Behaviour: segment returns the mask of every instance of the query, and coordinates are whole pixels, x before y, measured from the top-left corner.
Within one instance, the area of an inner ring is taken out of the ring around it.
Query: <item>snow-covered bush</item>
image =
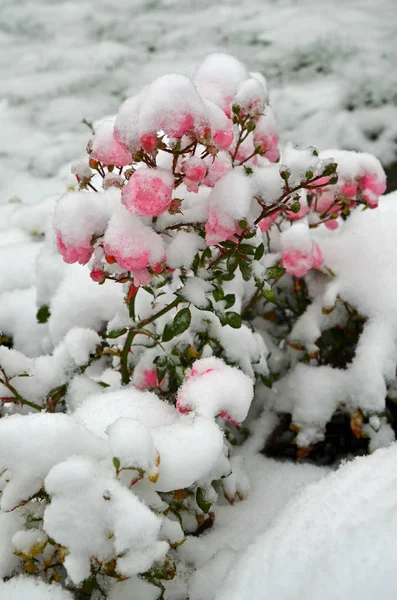
[[[385,189],[385,176],[378,159],[366,154],[286,146],[280,157],[275,118],[269,103],[265,79],[228,55],[213,55],[204,60],[193,81],[181,75],[162,76],[123,103],[117,116],[96,123],[87,147],[88,157],[71,165],[77,183],[57,201],[54,217],[48,200],[36,207],[36,218],[21,206],[8,209],[10,222],[26,230],[26,241],[20,252],[26,271],[4,276],[0,314],[0,395],[2,403],[0,430],[1,513],[0,576],[34,574],[46,583],[57,582],[53,597],[69,597],[69,591],[98,597],[167,597],[167,587],[178,572],[185,581],[190,571],[177,550],[189,535],[197,536],[213,525],[215,504],[222,496],[232,504],[250,490],[238,450],[261,411],[287,416],[287,429],[302,458],[325,437],[327,425],[339,414],[349,419],[353,434],[373,449],[394,439],[385,415],[386,385],[394,381],[397,359],[394,279],[397,274],[394,234],[397,218],[393,197],[377,205]],[[31,310],[37,295],[37,324]],[[36,291],[31,287],[35,259]],[[15,582],[25,590],[26,576]],[[31,241],[33,221],[36,242]]]

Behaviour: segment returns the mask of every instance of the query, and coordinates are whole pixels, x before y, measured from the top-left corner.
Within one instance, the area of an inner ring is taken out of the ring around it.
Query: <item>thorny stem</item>
[[[141,321],[134,327],[129,330],[126,340],[120,355],[120,367],[123,384],[128,384],[130,381],[130,376],[128,368],[128,355],[130,351],[132,343],[136,334],[141,333],[140,330],[168,312],[178,305],[183,300],[177,296],[173,302],[150,317]]]
[[[43,410],[43,407],[39,405],[24,398],[15,388],[9,381],[9,379],[6,374],[4,369],[0,366],[0,370],[3,375],[4,379],[0,377],[0,383],[4,385],[14,396],[17,401],[22,404],[30,407],[34,409],[39,411]]]

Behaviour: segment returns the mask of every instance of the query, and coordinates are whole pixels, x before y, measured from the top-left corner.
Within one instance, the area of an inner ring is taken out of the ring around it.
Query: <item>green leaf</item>
[[[337,170],[337,163],[330,163],[330,164],[326,166],[322,174],[322,176],[328,176],[336,174]]]
[[[103,381],[97,381],[97,384],[102,387],[105,388],[110,387],[110,384],[107,383]]]
[[[234,273],[229,273],[225,272],[220,275],[218,279],[224,281],[230,281],[234,279]]]
[[[261,290],[263,296],[266,300],[270,302],[275,303],[275,295],[273,289],[265,288]]]
[[[223,299],[225,303],[225,309],[227,309],[234,305],[235,303],[235,294],[229,294],[225,295],[224,299]]]
[[[119,337],[123,335],[127,332],[127,328],[123,328],[121,329],[111,330],[111,331],[107,333],[106,337],[112,339],[118,338]]]
[[[258,261],[263,257],[264,253],[264,244],[262,243],[255,249],[254,259]]]
[[[205,515],[206,514],[210,511],[212,505],[207,499],[204,488],[198,487],[196,491],[196,501],[198,506],[202,511]]]
[[[185,307],[178,312],[175,317],[173,321],[173,327],[174,335],[179,335],[188,329],[191,323],[191,312],[189,308]]]
[[[222,288],[218,288],[213,290],[213,296],[215,301],[218,302],[222,300],[224,296],[224,293]]]
[[[120,462],[119,458],[115,457],[113,457],[113,464],[117,471],[118,469],[119,471],[120,466]]]
[[[267,279],[277,279],[281,277],[285,272],[285,268],[278,266],[273,266],[268,268],[267,267],[265,274]]]
[[[149,286],[141,286],[143,290],[144,289],[147,292],[153,296],[155,295],[153,289]]]
[[[38,310],[36,316],[37,322],[41,324],[46,323],[48,320],[51,314],[48,306],[46,305],[42,305]]]
[[[233,273],[236,269],[238,265],[238,258],[237,254],[233,253],[235,254],[230,255],[227,260],[226,262],[226,266],[227,270],[229,273]]]
[[[255,247],[250,244],[248,244],[242,243],[241,245],[240,243],[239,249],[243,254],[252,255],[256,254],[255,253]]]
[[[163,342],[167,342],[174,338],[174,334],[175,336],[173,325],[172,323],[167,323],[164,328],[162,336],[162,340]]]
[[[239,262],[239,268],[243,277],[244,281],[249,281],[251,277],[252,270],[250,265],[242,259],[240,259]]]
[[[226,324],[233,328],[238,329],[240,328],[242,323],[240,314],[239,314],[235,312],[228,312],[224,314],[224,319],[226,323]]]

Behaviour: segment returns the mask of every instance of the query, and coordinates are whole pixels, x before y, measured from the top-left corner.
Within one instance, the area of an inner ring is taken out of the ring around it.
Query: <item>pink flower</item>
[[[265,155],[268,160],[272,162],[276,162],[279,159],[280,155],[278,148],[278,144],[279,140],[277,134],[271,133],[266,136],[259,136],[254,138],[255,147],[259,147],[261,152]]]
[[[147,133],[149,134],[144,134],[140,137],[140,141],[142,149],[146,152],[151,152],[156,148],[157,144],[157,135],[154,133]]]
[[[253,382],[239,370],[224,363],[220,358],[209,357],[196,361],[178,391],[176,401],[176,408],[182,415],[192,411],[202,416],[215,418],[218,414],[222,418],[235,425],[241,423],[246,417],[253,394]]]
[[[138,287],[141,285],[149,285],[152,280],[152,276],[149,272],[147,268],[142,268],[144,269],[133,270],[134,286]]]
[[[216,245],[233,237],[238,230],[238,222],[218,208],[210,208],[209,213],[209,218],[206,224],[205,231],[206,229],[206,241],[209,246]]]
[[[137,170],[131,177],[127,184],[122,191],[122,202],[131,213],[141,216],[159,216],[171,207],[174,182],[172,173],[164,169],[159,168],[153,169],[142,168]]]
[[[90,240],[88,240],[84,243],[80,243],[79,245],[67,244],[59,231],[56,236],[58,249],[63,258],[64,261],[69,264],[75,263],[86,264],[90,259],[95,249],[91,246]]]
[[[148,370],[147,368],[143,371],[140,383],[136,387],[142,390],[150,388],[161,387],[164,383],[165,379],[163,378],[161,382],[158,381],[157,372],[155,368]]]
[[[286,272],[299,278],[305,276],[311,268],[319,268],[323,262],[323,257],[320,249],[314,241],[310,252],[306,252],[298,249],[287,249],[283,251],[282,259],[283,265],[286,270]]]
[[[196,157],[192,157],[182,163],[183,169],[185,173],[187,179],[194,183],[201,182],[205,178],[207,171],[207,166],[203,159]]]
[[[115,139],[113,121],[105,121],[100,123],[96,129],[92,142],[92,151],[90,156],[106,165],[113,165],[119,167],[129,165],[132,161],[132,157],[125,145],[121,142]]]
[[[334,230],[338,228],[339,226],[339,225],[338,221],[334,219],[331,219],[324,222],[325,227],[330,230]]]
[[[308,254],[299,250],[288,250],[283,252],[282,259],[284,268],[286,269],[286,272],[297,277],[303,277],[312,268],[313,264],[313,254]]]
[[[116,262],[122,269],[133,272],[135,286],[144,285],[151,281],[151,276],[147,269],[148,266],[155,265],[164,258],[164,245],[161,236],[151,228],[142,223],[139,218],[128,213],[124,208],[120,207],[120,210],[113,215],[110,221],[104,236],[104,249],[106,260],[111,263]]]
[[[203,185],[213,188],[217,182],[225,175],[233,169],[229,158],[228,160],[218,154],[218,155],[213,162],[209,164],[208,168],[208,172],[203,182]]]
[[[164,131],[172,138],[179,138],[183,136],[186,132],[191,131],[193,132],[195,128],[195,122],[194,118],[192,114],[187,113],[176,118],[172,119],[166,123],[164,127]]]
[[[100,283],[104,278],[105,274],[103,270],[99,268],[95,268],[91,271],[90,275],[91,279],[96,282]]]
[[[323,264],[324,260],[322,253],[320,248],[316,242],[313,242],[312,254],[313,260],[313,268],[317,269]]]
[[[120,247],[119,248],[113,247],[106,243],[105,248],[105,254],[112,256],[120,267],[128,271],[138,271],[142,270],[149,264],[150,254],[149,250],[135,251],[137,252],[133,254],[128,252],[126,253],[124,248]]]
[[[386,188],[386,179],[384,175],[379,179],[376,174],[366,173],[359,181],[359,188],[365,200],[371,208],[375,208],[378,204],[379,200],[379,196],[385,192]]]
[[[232,123],[230,120],[230,125],[227,129],[221,130],[216,130],[212,136],[212,140],[215,146],[220,150],[226,150],[230,147],[234,140],[234,133]]]
[[[349,182],[347,182],[342,185],[342,193],[347,197],[352,199],[353,197],[354,199],[357,194],[357,185],[353,183]]]

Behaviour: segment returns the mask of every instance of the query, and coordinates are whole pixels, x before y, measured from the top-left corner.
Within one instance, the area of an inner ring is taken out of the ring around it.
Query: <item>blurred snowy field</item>
[[[205,54],[219,50],[234,54],[252,69],[263,72],[270,81],[272,104],[278,118],[282,142],[290,140],[301,144],[371,151],[386,165],[395,162],[397,153],[397,21],[395,0],[251,0],[121,0],[116,4],[110,0],[64,0],[0,0],[0,205],[16,195],[28,204],[47,194],[65,190],[65,180],[60,177],[59,170],[65,163],[83,154],[89,132],[81,119],[93,120],[115,111],[128,93],[167,71],[191,75]]]

